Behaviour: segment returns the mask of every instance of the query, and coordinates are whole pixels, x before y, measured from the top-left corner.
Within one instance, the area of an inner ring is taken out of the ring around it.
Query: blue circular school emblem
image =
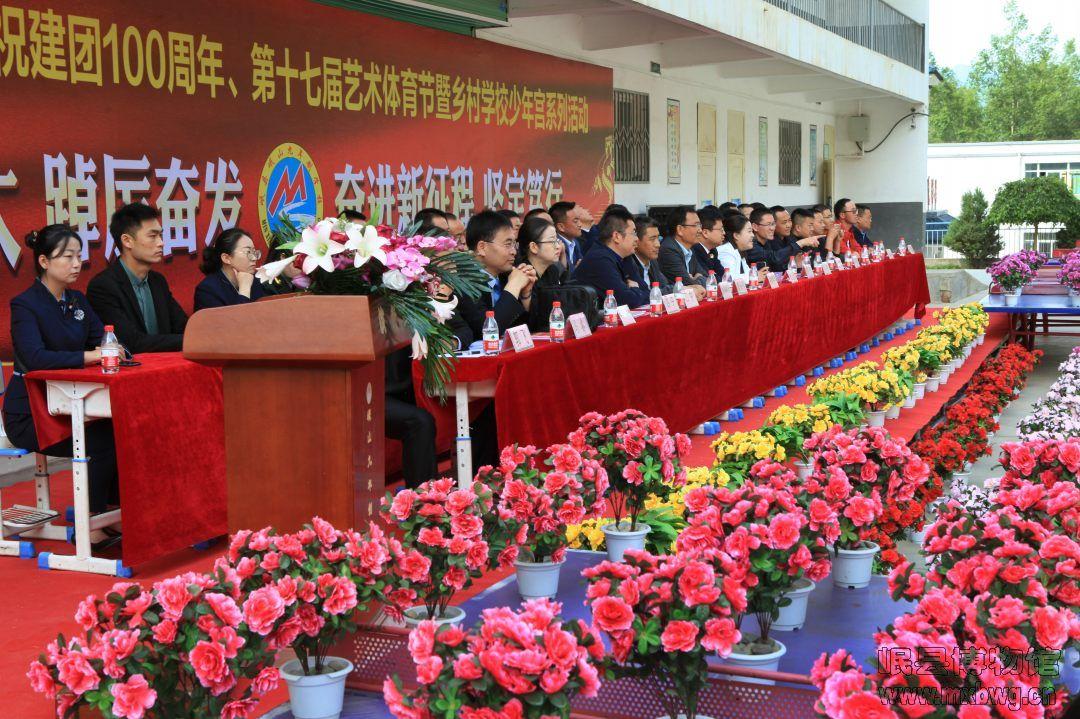
[[[282,143],[271,152],[264,165],[261,175],[258,195],[261,226],[264,238],[268,241],[274,231],[280,226],[282,215],[286,215],[296,226],[305,226],[322,218],[323,192],[316,166],[306,151],[296,143]]]

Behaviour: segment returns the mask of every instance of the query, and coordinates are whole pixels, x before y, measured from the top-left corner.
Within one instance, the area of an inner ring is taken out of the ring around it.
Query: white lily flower
[[[334,270],[333,256],[344,251],[346,246],[331,239],[331,232],[335,229],[336,221],[332,219],[324,219],[312,227],[308,227],[303,230],[301,240],[294,249],[295,253],[305,255],[302,267],[304,274],[311,274],[318,266],[330,273]]]
[[[277,278],[286,268],[295,261],[296,255],[272,262],[269,262],[256,269],[255,275],[257,279],[263,282],[270,282]]]
[[[433,309],[437,322],[444,323],[451,318],[455,314],[455,310],[458,303],[458,298],[455,294],[448,302],[442,302],[433,298],[429,299]]]
[[[385,265],[386,261],[386,254],[383,249],[389,241],[379,236],[376,229],[373,225],[361,226],[355,223],[349,223],[344,230],[349,239],[344,245],[345,249],[354,251],[354,267],[360,268],[370,259],[375,259]]]
[[[428,353],[428,344],[426,339],[417,333],[414,332],[412,339],[412,359],[422,359],[426,357]]]

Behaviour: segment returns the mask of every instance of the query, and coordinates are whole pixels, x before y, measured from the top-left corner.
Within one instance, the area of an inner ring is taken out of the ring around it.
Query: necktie
[[[489,284],[492,295],[492,309],[497,304],[501,296],[502,292],[500,284],[497,278],[492,278]]]

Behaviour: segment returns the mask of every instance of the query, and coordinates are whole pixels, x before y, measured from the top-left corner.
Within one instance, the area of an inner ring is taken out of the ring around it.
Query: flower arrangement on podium
[[[454,294],[476,298],[486,289],[489,277],[471,253],[457,250],[456,239],[446,236],[417,235],[418,224],[402,234],[385,225],[361,224],[330,216],[302,229],[284,214],[268,242],[270,250],[284,252],[287,256],[258,268],[257,279],[273,282],[292,265],[300,271],[291,281],[294,287],[318,294],[343,295],[368,295],[382,300],[412,331],[413,357],[421,360],[425,370],[424,388],[441,395],[452,370],[455,345],[454,334],[443,323],[452,316],[458,300],[445,301],[439,288],[449,288]]]
[[[788,456],[784,447],[772,433],[762,430],[751,430],[731,433],[722,432],[710,446],[715,455],[714,469],[724,472],[729,478],[730,483],[737,486],[746,481],[749,476],[751,467],[759,461],[769,459],[782,462],[786,460]]]
[[[930,466],[911,450],[902,438],[893,438],[883,429],[873,427],[845,432],[835,426],[827,432],[815,435],[807,440],[807,448],[814,451],[814,471],[811,478],[824,486],[824,497],[838,514],[841,532],[835,544],[833,564],[834,584],[844,587],[862,587],[869,583],[875,556],[881,547],[869,538],[883,515],[885,502],[903,512],[915,500],[917,489],[929,481]]]
[[[735,621],[743,637],[733,648],[732,662],[741,666],[775,670],[786,651],[785,645],[769,635],[774,623],[784,614],[780,627],[785,630],[800,629],[805,621],[807,597],[814,586],[828,575],[831,566],[827,545],[838,540],[840,529],[837,514],[823,497],[823,488],[818,482],[800,483],[792,472],[781,464],[766,460],[756,464],[747,483],[737,488],[701,488],[687,494],[688,529],[680,535],[677,545],[680,552],[723,551],[737,560],[746,559],[749,564],[746,611],[738,613]],[[746,614],[754,614],[758,632],[752,636],[745,629],[742,622]]]
[[[582,572],[589,584],[585,599],[592,613],[593,626],[608,637],[612,652],[606,660],[606,671],[615,678],[636,677],[651,684],[669,719],[682,715],[704,719],[697,712],[699,696],[708,679],[707,653],[728,656],[741,637],[733,616],[746,610],[747,562],[714,550],[658,556],[636,550],[627,550],[622,563],[605,561]]]
[[[604,510],[604,498],[608,488],[607,473],[597,460],[585,459],[572,445],[552,445],[542,452],[534,447],[513,445],[503,449],[499,468],[481,468],[476,481],[493,489],[498,511],[488,516],[497,517],[507,537],[506,542],[518,547],[519,553],[514,563],[520,595],[525,599],[550,598],[557,594],[561,568],[568,544],[567,527],[598,518]],[[498,534],[497,530],[484,532],[487,539]]]
[[[1015,306],[1018,302],[1022,289],[1034,279],[1036,270],[1027,262],[1014,253],[1003,258],[989,267],[988,272],[995,283],[1000,287],[1004,294],[1006,305]]]
[[[639,520],[645,504],[650,496],[665,500],[686,482],[686,471],[682,463],[691,450],[691,443],[684,434],[670,433],[663,419],[648,416],[636,410],[629,409],[607,416],[592,412],[582,417],[578,428],[569,435],[568,442],[586,458],[596,460],[605,468],[610,486],[607,497],[615,522],[603,526],[609,558],[618,562],[626,548],[643,548],[650,528]]]
[[[810,470],[810,453],[804,450],[804,441],[813,434],[826,431],[833,423],[829,407],[823,404],[796,404],[780,406],[770,414],[762,432],[772,436],[783,449],[786,457],[793,459],[798,470],[800,478],[808,478]]]
[[[277,687],[280,673],[272,666],[277,647],[268,635],[276,623],[278,607],[250,604],[243,598],[236,574],[219,565],[212,574],[187,573],[156,582],[149,590],[135,582],[118,582],[100,599],[92,594],[80,603],[74,618],[85,634],[67,639],[61,633],[30,666],[27,675],[33,689],[55,700],[57,717],[76,717],[84,707],[108,719],[140,719],[144,717],[190,717],[196,719],[244,719],[253,712],[259,697]]]
[[[1070,306],[1074,307],[1080,307],[1080,252],[1070,252],[1064,259],[1057,276],[1060,283],[1069,289]]]
[[[464,611],[450,603],[458,590],[466,588],[487,569],[511,567],[519,552],[512,533],[505,528],[506,516],[498,509],[490,487],[475,481],[470,488],[458,489],[455,480],[440,478],[422,484],[414,490],[406,489],[382,499],[381,511],[384,520],[397,525],[402,533],[402,555],[396,560],[395,571],[423,602],[404,611],[406,624],[414,625],[425,619],[458,624],[464,619]]]
[[[602,683],[597,667],[604,657],[604,648],[595,632],[580,620],[562,620],[560,604],[542,598],[525,602],[518,612],[505,607],[484,609],[478,628],[467,631],[424,621],[411,632],[408,643],[410,655],[416,666],[418,686],[414,692],[406,692],[399,677],[385,679],[382,693],[392,715],[398,719],[512,719],[569,718],[573,696],[595,697]]]

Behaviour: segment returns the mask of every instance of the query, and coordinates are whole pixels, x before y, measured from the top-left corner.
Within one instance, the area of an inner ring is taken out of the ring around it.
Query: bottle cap
[[[613,295],[613,289],[609,289],[605,291],[607,295]]]
[[[710,269],[708,272],[709,275],[715,275],[715,270]]]
[[[113,332],[114,330],[114,326],[112,325],[105,325],[104,327],[104,331],[109,332]]]
[[[490,311],[486,311],[486,317],[488,317],[493,318],[495,314],[493,310],[488,310]]]
[[[683,277],[679,276],[675,278],[677,282],[682,282],[682,278]]]
[[[561,301],[555,301],[551,304],[553,308],[561,308]]]
[[[659,287],[659,283],[658,281],[654,281],[651,285],[653,287]]]

